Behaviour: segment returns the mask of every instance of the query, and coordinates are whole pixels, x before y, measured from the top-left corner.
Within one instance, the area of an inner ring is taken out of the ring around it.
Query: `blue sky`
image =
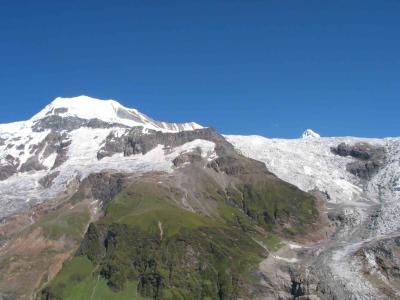
[[[400,0],[328,1],[311,0],[241,1],[100,1],[17,1],[5,0],[0,2],[0,123],[27,119],[57,96],[74,96],[83,94],[98,98],[119,100],[124,106],[134,107],[154,118],[166,121],[193,121],[216,128],[223,133],[240,134],[259,134],[271,137],[298,137],[305,128],[312,128],[325,136],[348,135],[375,137],[400,135]]]

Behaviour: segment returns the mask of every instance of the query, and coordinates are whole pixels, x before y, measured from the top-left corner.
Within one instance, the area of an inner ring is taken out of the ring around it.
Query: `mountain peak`
[[[102,100],[83,95],[75,97],[69,98],[59,97],[55,99],[31,119],[33,121],[39,120],[52,115],[56,115],[64,117],[77,117],[83,119],[98,119],[110,123],[119,123],[130,127],[141,126],[151,129],[165,131],[174,131],[172,132],[202,128],[199,124],[193,122],[187,123],[168,123],[156,121],[135,109],[125,107],[115,100]]]
[[[307,129],[303,132],[302,137],[303,138],[319,138],[320,136],[319,134],[314,131],[310,129]]]
[[[114,100],[102,100],[83,95],[69,98],[57,97],[41,111],[32,118],[34,120],[40,119],[48,115],[75,116],[86,119],[96,118],[103,119],[105,118],[110,119],[115,118],[116,111],[123,106]]]

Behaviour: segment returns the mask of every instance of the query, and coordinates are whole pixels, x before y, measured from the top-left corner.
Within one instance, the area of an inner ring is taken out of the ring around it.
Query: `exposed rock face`
[[[40,163],[37,156],[31,156],[23,165],[22,163],[20,170],[18,171],[22,172],[37,171],[44,170],[47,168]]]
[[[46,117],[35,122],[32,128],[33,132],[40,132],[45,130],[62,131],[71,131],[77,129],[81,127],[98,128],[126,127],[125,125],[105,122],[98,119],[83,119],[76,117],[63,117],[56,115],[51,115]]]
[[[57,136],[57,138],[54,142],[51,147],[55,150],[52,150],[57,153],[57,155],[52,168],[53,170],[62,164],[68,159],[67,155],[68,151],[68,149],[72,141],[70,140],[63,134],[64,135]]]
[[[48,158],[51,154],[56,153],[56,158],[53,167],[53,169],[57,167],[67,160],[67,156],[68,146],[70,145],[71,141],[66,133],[62,133],[55,131],[51,131],[39,144],[30,146],[30,154],[33,154],[33,156],[29,157],[25,163],[21,165],[20,172],[37,171],[44,170],[48,169],[39,161],[39,155],[43,159]]]
[[[48,114],[51,114],[52,113],[56,115],[62,114],[68,112],[68,108],[63,107],[59,107],[57,108],[53,108],[55,109],[51,112],[50,110]]]
[[[201,155],[201,151],[200,149],[200,153],[184,153],[174,159],[173,162],[174,166],[177,167],[181,166],[188,163],[200,162],[202,159]]]
[[[115,195],[117,195],[123,189],[124,183],[124,179],[125,175],[121,174],[111,174],[104,172],[101,173],[91,174],[84,180],[83,185],[85,186],[89,186],[91,192],[92,198],[102,201],[104,207]]]
[[[43,154],[43,157],[46,158],[50,155],[55,152],[59,152],[61,147],[62,148],[66,148],[70,143],[70,141],[68,141],[68,136],[66,133],[60,134],[59,132],[51,131],[46,137],[43,141],[41,147],[40,145],[39,149],[45,147]]]
[[[121,137],[117,137],[112,131],[106,138],[104,146],[100,149],[99,150],[97,154],[97,159],[101,160],[102,158],[106,157],[111,156],[117,153],[125,153],[125,149],[127,146],[128,141],[127,143],[128,136],[139,138],[142,134],[143,127],[135,127],[130,130],[128,134]],[[139,145],[135,152],[140,154],[142,149],[139,149]]]
[[[4,162],[1,164],[0,165],[0,181],[8,178],[17,172],[18,167],[20,163],[18,158],[16,158],[10,155],[7,155],[5,158]]]
[[[291,287],[290,293],[293,297],[294,299],[298,299],[306,294],[310,294],[308,293],[310,292],[306,291],[306,280],[299,275],[295,274],[292,274],[291,279],[292,284]]]
[[[357,145],[352,146],[345,143],[340,143],[336,148],[334,147],[331,148],[332,152],[338,155],[343,156],[351,156],[355,158],[365,159],[369,159],[370,156],[369,156],[368,152],[364,151],[361,150],[360,147],[355,146]]]
[[[334,147],[331,148],[332,152],[338,155],[343,156],[350,156],[362,160],[381,160],[385,158],[385,149],[380,146],[375,146],[364,142],[362,143],[360,142],[353,145],[349,145],[345,143],[339,144],[336,148]]]
[[[50,188],[54,180],[60,173],[61,172],[57,171],[52,173],[51,173],[45,176],[39,180],[39,183],[45,188]]]
[[[369,161],[365,162],[357,162],[351,163],[347,166],[347,170],[351,173],[361,178],[362,179],[368,179],[375,175],[379,169],[382,165],[380,162],[376,161]]]
[[[376,287],[389,297],[397,299],[400,292],[400,236],[382,239],[368,244],[357,251],[356,256],[362,261],[364,274]]]
[[[67,156],[68,148],[71,143],[67,133],[61,133],[57,131],[51,131],[45,138],[45,139],[38,144],[30,145],[30,154],[34,154],[21,166],[20,171],[25,172],[35,170],[44,170],[48,168],[39,162],[39,156],[43,159],[48,158],[51,154],[56,153],[56,157],[52,169],[53,169],[59,166],[67,160]]]
[[[358,160],[352,162],[347,165],[347,170],[351,173],[357,176],[362,179],[368,179],[375,175],[379,169],[379,168],[383,166],[385,161],[385,150],[383,147],[371,145],[367,143],[357,143],[353,145],[349,145],[344,143],[340,143],[337,147],[332,147],[331,150],[333,153],[342,156],[350,156]]]
[[[0,181],[3,180],[4,180],[10,177],[17,172],[17,168],[15,166],[7,164],[8,165],[1,165],[0,168]]]
[[[167,133],[159,131],[151,131],[147,134],[143,134],[143,127],[134,127],[127,133],[119,137],[115,136],[112,132],[107,138],[105,144],[99,151],[97,157],[101,159],[107,156],[111,156],[117,153],[122,153],[126,156],[134,155],[139,153],[144,154],[153,149],[159,144],[173,148],[195,140],[200,139],[211,141],[217,144],[216,149],[217,154],[222,154],[227,155],[236,153],[231,144],[230,144],[212,128],[207,128],[188,131],[183,131],[176,133]]]

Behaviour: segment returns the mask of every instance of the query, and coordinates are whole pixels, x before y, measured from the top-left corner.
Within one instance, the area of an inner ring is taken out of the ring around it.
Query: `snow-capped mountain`
[[[185,123],[168,123],[154,120],[135,109],[125,107],[114,100],[102,100],[93,98],[86,96],[79,96],[71,98],[63,98],[59,97],[54,100],[42,110],[27,121],[8,124],[0,124],[0,130],[4,132],[11,131],[30,126],[41,120],[52,117],[57,116],[65,118],[68,117],[73,117],[88,120],[96,119],[107,123],[123,125],[130,127],[138,126],[142,126],[147,129],[158,130],[166,132],[176,132],[186,130],[190,130],[202,128],[199,124],[193,122]]]
[[[32,299],[39,290],[43,299],[75,299],[79,298],[112,299],[118,293],[132,293],[132,289],[124,291],[129,282],[141,296],[153,298],[164,290],[166,295],[184,295],[178,298],[216,298],[223,293],[228,300],[239,296],[253,298],[271,290],[255,281],[250,282],[242,263],[257,271],[257,261],[266,257],[266,249],[256,239],[265,239],[266,229],[276,228],[277,235],[285,231],[296,236],[314,229],[319,221],[319,214],[312,196],[285,182],[270,173],[263,163],[242,156],[215,130],[192,123],[180,125],[157,122],[132,109],[125,108],[116,102],[77,97],[70,99],[57,99],[30,120],[0,126],[0,298]],[[71,282],[59,284],[57,279],[51,280],[70,263],[69,259],[73,262],[85,259],[89,272],[82,275],[80,266],[68,276],[59,275]],[[123,255],[115,261],[111,244]],[[98,283],[106,295],[95,294]],[[98,250],[99,260],[91,260]]]
[[[57,98],[29,120],[7,124],[0,124],[0,219],[20,209],[55,197],[65,192],[69,185],[73,183],[75,178],[84,179],[87,175],[104,170],[113,170],[117,172],[132,172],[139,171],[143,172],[152,170],[167,171],[171,170],[172,160],[182,152],[198,147],[203,149],[203,155],[213,155],[213,144],[209,142],[194,141],[176,148],[172,151],[167,151],[161,146],[149,152],[141,151],[136,151],[134,156],[124,156],[123,149],[114,155],[106,155],[100,159],[99,154],[112,138],[118,139],[124,136],[134,128],[138,131],[138,135],[157,131],[167,134],[196,130],[204,127],[193,122],[180,124],[155,121],[137,110],[126,108],[114,100],[101,100],[83,96],[71,98]]]
[[[280,229],[273,232],[281,237],[285,246],[262,262],[258,271],[260,282],[254,295],[251,289],[245,291],[262,299],[261,292],[265,292],[265,299],[303,297],[314,299],[400,299],[400,277],[397,270],[400,263],[399,215],[400,211],[400,138],[373,139],[350,137],[323,137],[309,128],[297,139],[270,139],[259,136],[222,136],[212,129],[203,127],[194,122],[179,124],[156,121],[134,109],[124,107],[116,101],[79,96],[74,98],[57,98],[29,120],[0,125],[0,220],[0,257],[10,255],[7,263],[0,260],[0,265],[8,267],[9,278],[0,277],[0,299],[4,288],[23,273],[14,270],[15,258],[21,238],[12,227],[16,224],[22,227],[21,232],[37,239],[36,222],[43,222],[36,215],[37,207],[49,213],[39,205],[54,202],[56,206],[49,209],[65,215],[65,207],[75,212],[87,205],[90,209],[90,217],[77,237],[69,240],[62,236],[57,242],[61,241],[63,257],[59,261],[64,262],[77,248],[90,222],[99,219],[98,211],[123,189],[122,178],[129,177],[129,183],[151,183],[150,193],[162,189],[161,198],[175,203],[182,212],[198,213],[201,217],[213,218],[213,226],[222,219],[228,221],[220,230],[228,224],[245,236],[250,232],[265,233],[275,226]],[[74,197],[86,193],[88,178],[96,183],[96,190],[77,204]],[[160,229],[160,241],[164,236],[163,222],[168,222],[169,217],[162,219],[157,211],[156,231]],[[185,261],[197,262],[198,258],[192,248],[185,249]],[[57,214],[54,222],[63,232],[70,224]],[[190,219],[190,228],[209,222]],[[28,225],[18,219],[18,215],[28,212]],[[138,189],[127,192],[136,196],[150,191]],[[37,289],[43,280],[38,280],[24,296]],[[55,270],[46,270],[43,276],[54,276]],[[318,204],[307,202],[313,197],[322,203]],[[20,288],[15,281],[13,293]],[[322,235],[316,243],[313,235]],[[228,239],[228,243],[237,240],[236,236]],[[311,228],[318,234],[305,232]],[[20,264],[25,267],[26,261],[22,258]],[[254,242],[254,235],[246,243]],[[173,221],[182,221],[176,215]],[[261,241],[257,245],[267,248]],[[129,222],[136,218],[130,215]]]

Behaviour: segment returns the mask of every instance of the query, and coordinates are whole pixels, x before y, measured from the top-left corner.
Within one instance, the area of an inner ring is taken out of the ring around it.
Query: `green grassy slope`
[[[91,298],[94,293],[109,295],[110,299],[122,299],[127,295],[133,299],[140,297],[155,299],[249,299],[257,296],[259,280],[254,275],[259,263],[266,255],[266,251],[257,243],[260,242],[271,250],[276,250],[281,246],[280,237],[292,236],[306,232],[318,216],[313,197],[269,174],[260,172],[255,174],[242,168],[236,168],[242,173],[227,178],[224,188],[209,174],[209,170],[196,170],[196,175],[190,174],[185,186],[190,186],[192,194],[203,203],[207,210],[192,212],[181,207],[181,201],[185,192],[171,181],[161,184],[148,178],[137,178],[104,207],[106,215],[95,223],[90,224],[79,250],[74,258],[64,267],[59,275],[43,290],[42,299],[103,299],[100,295],[96,298]],[[78,270],[72,266],[82,263],[82,270]]]
[[[52,299],[92,299],[88,296],[101,290],[104,295],[112,295],[112,299],[123,299],[127,293],[131,297],[145,297],[157,299],[230,299],[249,291],[239,287],[252,285],[249,273],[265,255],[264,251],[251,237],[233,228],[224,222],[181,209],[168,200],[171,195],[168,191],[143,184],[136,184],[119,194],[106,208],[106,216],[95,224],[91,224],[77,256],[65,265],[60,273],[43,292],[42,296]]]
[[[126,286],[122,291],[116,292],[111,291],[107,284],[106,280],[96,273],[96,268],[92,262],[85,256],[78,256],[73,258],[65,264],[62,271],[55,279],[52,283],[50,297],[68,300],[88,300],[92,299],[101,300],[107,300],[111,299],[120,300],[128,300],[145,299],[136,293],[136,288],[137,282],[133,281],[126,285]]]

